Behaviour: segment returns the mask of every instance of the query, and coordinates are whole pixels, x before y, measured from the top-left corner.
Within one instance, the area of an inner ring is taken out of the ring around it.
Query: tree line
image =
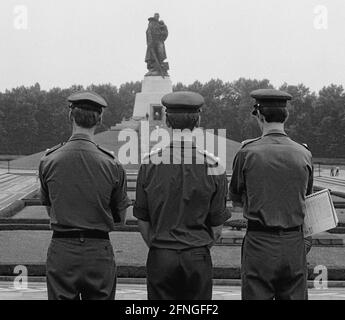
[[[66,98],[73,92],[84,89],[90,89],[104,96],[110,106],[105,111],[102,125],[97,131],[107,130],[113,125],[131,117],[133,110],[135,94],[141,90],[141,83],[137,81],[123,84],[118,87],[110,84],[92,85],[86,88],[76,85],[66,89],[56,88],[43,91],[38,83],[29,87],[20,87],[0,93],[0,154],[8,154],[25,155],[41,151],[68,139],[71,133],[71,127],[68,121],[68,104]],[[303,84],[295,85],[284,84],[279,89],[286,91],[294,97],[289,104],[289,117],[286,125],[286,129],[291,138],[299,142],[308,144],[314,156],[332,158],[345,158],[345,93],[342,86],[332,84],[323,88],[317,93],[313,92]],[[251,91],[260,88],[274,88],[268,79],[258,80],[240,78],[232,82],[227,82],[217,79],[213,79],[205,83],[197,81],[189,85],[178,83],[174,86],[174,90],[191,90],[200,93],[205,99],[205,106],[202,111],[201,125],[205,128],[220,128],[227,129],[228,138],[239,141],[259,136],[260,132],[255,120],[251,115],[253,100],[250,96]]]

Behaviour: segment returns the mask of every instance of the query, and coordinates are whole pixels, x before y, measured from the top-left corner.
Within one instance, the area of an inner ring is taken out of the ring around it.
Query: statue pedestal
[[[165,113],[164,108],[161,103],[161,98],[166,94],[172,92],[172,83],[170,77],[152,76],[145,76],[142,82],[142,88],[141,92],[136,94],[136,95],[133,113],[133,119],[146,119],[147,115],[149,116],[149,120],[160,121],[165,122]]]
[[[172,84],[170,77],[152,76],[145,76],[142,82],[142,87],[141,92],[136,94],[132,118],[130,120],[124,121],[112,127],[111,130],[119,131],[127,128],[139,131],[140,120],[149,120],[150,124],[150,130],[156,126],[163,127],[165,126],[165,107],[161,105],[161,100],[164,95],[172,92]]]

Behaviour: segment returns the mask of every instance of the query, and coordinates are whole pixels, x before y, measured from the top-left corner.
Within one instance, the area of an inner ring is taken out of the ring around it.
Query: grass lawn
[[[46,255],[51,236],[51,231],[0,231],[0,264],[44,264],[46,259]],[[122,265],[145,266],[147,254],[148,251],[139,233],[135,232],[115,232],[111,234],[111,240],[115,250],[116,260],[118,265]],[[345,262],[344,247],[314,247],[308,256],[308,260],[311,265],[324,265],[328,267],[336,267],[345,268]],[[240,267],[240,246],[216,246],[212,248],[213,263],[217,267]]]
[[[339,165],[345,166],[345,158],[320,158],[314,157],[313,160],[314,164],[320,164],[318,163],[325,165]]]

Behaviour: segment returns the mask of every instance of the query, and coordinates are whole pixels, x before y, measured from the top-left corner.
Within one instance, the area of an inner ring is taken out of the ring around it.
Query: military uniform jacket
[[[246,142],[236,156],[233,165],[233,171],[229,189],[230,200],[244,206],[244,218],[258,222],[265,226],[287,228],[303,225],[305,213],[305,196],[312,193],[313,179],[313,169],[311,152],[304,146],[293,141],[283,132],[274,130],[269,132],[262,137]]]
[[[142,220],[150,222],[153,231],[152,246],[160,248],[179,249],[207,246],[214,241],[211,227],[223,224],[228,219],[226,212],[227,181],[225,172],[222,168],[218,167],[217,160],[214,156],[196,147],[189,141],[181,145],[174,141],[166,148],[155,151],[148,156],[147,163],[141,165],[137,180],[136,195],[134,210],[134,216]],[[214,167],[218,172],[209,171],[210,167]],[[158,158],[163,162],[159,163]]]
[[[122,166],[110,152],[98,146],[90,140],[89,136],[84,134],[74,134],[67,143],[49,150],[41,160],[39,167],[39,176],[41,184],[41,199],[43,204],[50,207],[51,226],[53,230],[78,229],[93,229],[108,232],[114,230],[114,223],[121,221],[118,213],[128,207],[130,203],[126,190],[126,175]]]

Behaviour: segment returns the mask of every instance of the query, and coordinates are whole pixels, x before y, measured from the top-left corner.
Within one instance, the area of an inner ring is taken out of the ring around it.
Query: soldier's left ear
[[[171,128],[172,127],[170,122],[169,119],[168,113],[166,113],[165,118],[166,124],[168,128]]]
[[[73,122],[72,110],[70,107],[69,112],[69,113],[68,117],[70,122]]]
[[[288,109],[286,107],[286,111],[287,115],[284,122],[287,122],[288,118],[289,120],[290,113]]]
[[[98,119],[97,124],[98,125],[102,123],[103,115],[103,110],[99,115]]]
[[[200,127],[201,119],[200,113],[199,112],[198,119],[196,127]]]
[[[261,113],[259,109],[257,109],[257,111],[256,115],[259,120],[259,121],[264,122],[265,118],[264,117]]]

